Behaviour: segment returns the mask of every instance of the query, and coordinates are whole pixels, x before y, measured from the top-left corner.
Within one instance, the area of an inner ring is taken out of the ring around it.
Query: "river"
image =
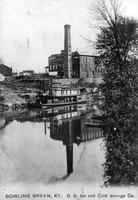
[[[10,187],[11,186],[16,185],[16,187],[20,185],[27,185],[32,186],[35,184],[48,185],[55,184],[59,185],[62,183],[75,184],[88,184],[96,186],[97,185],[101,186],[103,183],[103,171],[104,155],[102,133],[101,129],[98,127],[86,126],[86,120],[94,113],[86,110],[86,105],[76,105],[74,106],[68,106],[56,109],[41,110],[33,111],[26,111],[16,114],[4,114],[0,116],[0,186]]]

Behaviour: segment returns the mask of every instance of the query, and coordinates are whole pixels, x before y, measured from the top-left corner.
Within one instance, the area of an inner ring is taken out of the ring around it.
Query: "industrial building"
[[[12,74],[12,68],[9,67],[3,64],[0,64],[0,82],[3,81],[4,81],[5,77],[11,76]]]
[[[52,54],[52,55],[48,57],[48,67],[46,67],[46,69],[49,74],[49,76],[51,76],[59,78],[90,78],[94,77],[101,76],[104,71],[102,64],[98,56],[95,56],[81,53],[77,51],[73,52],[71,52],[71,40],[70,25],[65,25],[64,28],[64,49],[63,51],[62,49],[60,54]]]
[[[2,74],[4,76],[11,76],[12,74],[12,68],[9,67],[3,64],[0,64],[0,74]]]

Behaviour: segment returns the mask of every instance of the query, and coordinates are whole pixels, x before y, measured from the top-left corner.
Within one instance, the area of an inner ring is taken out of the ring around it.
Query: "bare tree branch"
[[[91,13],[92,17],[95,17],[96,21],[97,22],[98,22],[100,27],[103,26],[107,26],[105,25],[111,26],[115,23],[117,19],[120,14],[120,10],[121,4],[118,0],[99,0],[93,3],[91,3],[90,10],[90,15]]]

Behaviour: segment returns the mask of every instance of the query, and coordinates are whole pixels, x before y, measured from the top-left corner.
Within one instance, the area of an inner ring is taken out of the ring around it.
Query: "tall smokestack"
[[[67,78],[71,78],[72,74],[72,64],[71,49],[71,38],[70,29],[70,25],[65,25],[64,28],[64,69],[65,77]]]

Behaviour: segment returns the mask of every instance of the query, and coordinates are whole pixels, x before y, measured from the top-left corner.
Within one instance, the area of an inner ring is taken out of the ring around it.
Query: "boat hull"
[[[58,102],[56,103],[48,103],[50,104],[46,103],[47,104],[41,103],[43,104],[37,103],[30,103],[26,106],[29,108],[46,108],[55,107],[66,106],[70,105],[79,104],[87,103],[87,102],[85,99],[84,101],[74,102],[59,103]]]
[[[42,107],[43,106],[39,103],[28,103],[27,106],[28,109],[38,109],[36,108],[41,109]]]

